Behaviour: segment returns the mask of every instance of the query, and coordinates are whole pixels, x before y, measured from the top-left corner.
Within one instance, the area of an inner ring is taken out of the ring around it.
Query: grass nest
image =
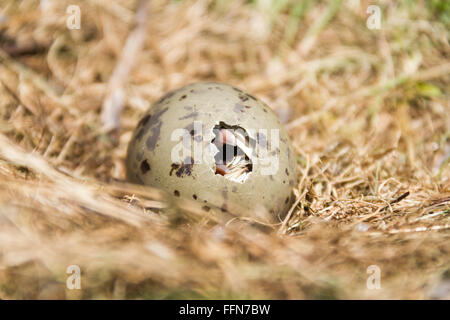
[[[4,299],[98,299],[107,298],[152,299],[187,298],[214,299],[322,299],[368,298],[401,299],[449,298],[450,268],[450,124],[449,87],[450,73],[448,33],[450,9],[438,1],[377,1],[382,14],[380,29],[369,29],[366,25],[368,1],[101,1],[3,0],[0,12],[0,297]],[[236,85],[266,101],[280,117],[291,135],[298,162],[299,184],[293,188],[297,199],[285,219],[276,224],[260,226],[260,222],[225,218],[218,211],[203,212],[193,203],[172,198],[159,190],[128,184],[125,180],[124,158],[131,133],[143,113],[164,93],[188,83],[209,80]],[[66,285],[71,265],[80,266],[81,289],[70,290]],[[80,6],[80,29],[68,28],[75,22],[68,5]],[[379,268],[380,281],[378,290],[369,285],[372,267]]]

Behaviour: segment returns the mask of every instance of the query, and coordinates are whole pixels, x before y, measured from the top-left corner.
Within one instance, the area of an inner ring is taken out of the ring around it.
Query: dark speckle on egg
[[[144,160],[141,162],[140,169],[142,173],[142,174],[146,174],[149,170],[150,172],[150,166],[147,161],[148,160]]]
[[[163,96],[157,103],[161,103],[168,99],[170,99],[176,92],[176,90],[175,90],[173,91],[172,91]]]
[[[200,114],[196,111],[194,111],[184,116],[179,118],[179,120],[183,120],[191,118],[195,118]]]
[[[146,125],[150,119],[152,117],[150,116],[152,115],[148,114],[146,115],[139,121],[138,126],[146,126]]]

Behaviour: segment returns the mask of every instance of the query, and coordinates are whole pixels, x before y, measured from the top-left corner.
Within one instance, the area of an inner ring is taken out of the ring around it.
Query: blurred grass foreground
[[[286,0],[234,1],[200,1],[0,0],[0,297],[4,299],[98,299],[109,298],[146,299],[194,298],[205,299],[450,299],[450,171],[449,40],[450,6],[448,1],[302,1]],[[141,115],[163,94],[185,84],[205,80],[220,81],[240,87],[263,100],[280,116],[292,139],[298,161],[299,183],[293,189],[297,199],[286,220],[272,225],[240,219],[227,220],[213,210],[205,214],[195,203],[173,198],[158,190],[125,183],[124,159],[131,134]],[[75,269],[80,271],[80,281],[75,288],[67,284]]]

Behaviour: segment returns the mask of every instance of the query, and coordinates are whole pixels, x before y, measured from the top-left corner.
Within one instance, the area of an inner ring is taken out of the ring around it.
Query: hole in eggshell
[[[221,122],[213,128],[214,137],[211,142],[216,147],[217,151],[214,157],[215,161],[213,169],[215,173],[235,182],[243,183],[247,180],[253,169],[253,164],[250,157],[252,153],[252,148],[250,142],[252,140],[247,133],[242,127],[229,125],[223,122]]]

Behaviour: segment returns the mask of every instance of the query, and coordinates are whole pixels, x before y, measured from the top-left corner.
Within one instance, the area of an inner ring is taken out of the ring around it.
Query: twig
[[[316,22],[311,26],[306,35],[298,47],[299,52],[303,56],[307,55],[314,45],[318,36],[321,32],[335,15],[340,7],[342,0],[334,0],[328,7]]]
[[[392,205],[399,202],[407,197],[410,193],[408,190],[407,192],[406,192],[394,200],[393,200],[387,205],[378,209],[374,212],[365,216],[351,224],[351,228],[352,227],[373,217],[377,215],[388,208]]]
[[[137,57],[143,46],[146,33],[146,29],[148,14],[148,5],[149,1],[145,0],[140,0],[136,14],[137,27],[129,34],[119,60],[109,81],[107,94],[103,103],[103,109],[101,119],[104,126],[107,131],[114,130],[119,128],[121,111],[123,107],[125,93],[124,88]]]
[[[287,230],[286,226],[290,219],[295,209],[304,197],[307,191],[308,190],[305,190],[302,195],[298,196],[296,200],[288,212],[280,228],[278,233],[279,235],[284,234],[286,234]]]
[[[2,49],[11,57],[17,57],[25,55],[30,55],[39,54],[45,52],[48,48],[48,46],[45,46],[36,42],[32,41],[33,42],[29,42],[22,45],[18,45],[15,43],[8,43],[4,45],[3,45]]]
[[[415,232],[434,231],[449,229],[450,228],[450,224],[446,224],[444,225],[436,225],[429,227],[418,227],[414,228],[396,229],[391,230],[383,232],[373,232],[367,234],[371,236],[378,235],[388,234],[409,233]]]
[[[408,197],[410,193],[411,192],[407,191],[396,199],[392,201],[387,205],[380,210],[380,212],[385,210],[391,206],[392,205],[401,201],[407,197],[407,195]]]

